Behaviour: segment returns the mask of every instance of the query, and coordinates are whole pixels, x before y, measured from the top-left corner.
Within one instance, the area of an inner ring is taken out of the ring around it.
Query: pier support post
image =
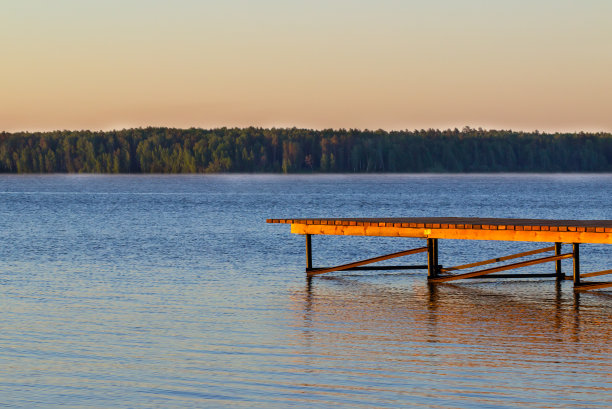
[[[574,285],[579,285],[580,283],[580,266],[579,247],[579,243],[573,243],[573,277]]]
[[[428,264],[428,279],[438,278],[438,239],[433,239],[427,238]]]
[[[562,269],[561,260],[557,260],[555,263],[555,267],[556,279],[558,281],[564,280],[564,274],[562,273]],[[562,243],[556,241],[555,246],[555,255],[557,256],[561,255],[562,245]]]
[[[312,269],[312,252],[311,239],[311,235],[309,234],[305,234],[306,240],[306,269],[307,271],[311,269]]]
[[[438,245],[438,239],[433,239],[434,259],[434,268],[435,276],[438,277],[440,272],[439,270],[438,253],[439,246]]]

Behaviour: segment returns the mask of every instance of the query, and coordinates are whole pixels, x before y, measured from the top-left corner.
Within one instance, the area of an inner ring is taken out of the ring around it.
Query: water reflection
[[[333,390],[335,379],[338,388],[358,375],[361,391],[375,390],[390,399],[408,393],[416,403],[428,402],[445,408],[447,402],[476,402],[482,405],[541,406],[543,402],[554,402],[561,407],[582,407],[610,402],[612,395],[612,367],[611,326],[612,298],[607,295],[573,293],[570,282],[536,281],[432,285],[409,275],[401,285],[395,285],[392,280],[331,276],[309,280],[303,290],[292,293],[293,324],[300,329],[298,339],[292,340],[300,349],[297,360],[312,369],[322,381],[328,377],[327,386]]]

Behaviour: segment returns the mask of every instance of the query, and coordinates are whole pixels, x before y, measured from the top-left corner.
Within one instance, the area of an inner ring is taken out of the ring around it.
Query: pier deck
[[[483,218],[446,217],[414,217],[412,218],[324,218],[268,219],[268,223],[290,224],[292,233],[306,235],[306,251],[307,255],[306,272],[310,276],[336,271],[350,270],[399,269],[427,269],[429,281],[440,282],[487,276],[486,278],[533,277],[555,277],[559,280],[569,278],[573,278],[576,291],[612,287],[612,283],[581,282],[581,278],[612,274],[612,270],[581,274],[579,260],[579,244],[612,244],[612,220],[561,220],[539,219]],[[312,268],[311,235],[339,235],[362,236],[406,237],[427,239],[426,246],[333,267]],[[518,241],[525,242],[551,242],[554,246],[463,265],[445,268],[438,264],[438,239]],[[421,252],[428,252],[427,265],[364,267],[362,266],[393,258]],[[547,262],[555,262],[555,273],[547,274],[493,274],[503,271]],[[456,274],[451,272],[533,255],[554,250],[554,255],[461,274]],[[565,277],[561,271],[561,259],[573,258],[573,276]],[[562,255],[561,250],[564,243],[572,244],[572,251]]]

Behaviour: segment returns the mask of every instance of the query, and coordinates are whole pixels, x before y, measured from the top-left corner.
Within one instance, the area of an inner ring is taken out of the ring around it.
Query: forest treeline
[[[612,172],[612,133],[548,133],[474,129],[467,127],[463,129],[402,131],[334,130],[239,128],[197,129],[141,128],[102,132],[86,131],[69,131],[0,133],[0,173],[58,173],[63,172],[110,173],[204,173],[237,172],[300,173],[313,172]]]

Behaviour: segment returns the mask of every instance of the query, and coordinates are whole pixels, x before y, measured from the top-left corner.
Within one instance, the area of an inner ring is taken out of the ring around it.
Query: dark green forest
[[[0,172],[9,173],[196,173],[251,172],[285,173],[336,172],[612,172],[612,133],[548,133],[474,129],[467,127],[463,129],[402,131],[334,130],[239,128],[198,129],[142,128],[113,131],[69,131],[0,133]]]

